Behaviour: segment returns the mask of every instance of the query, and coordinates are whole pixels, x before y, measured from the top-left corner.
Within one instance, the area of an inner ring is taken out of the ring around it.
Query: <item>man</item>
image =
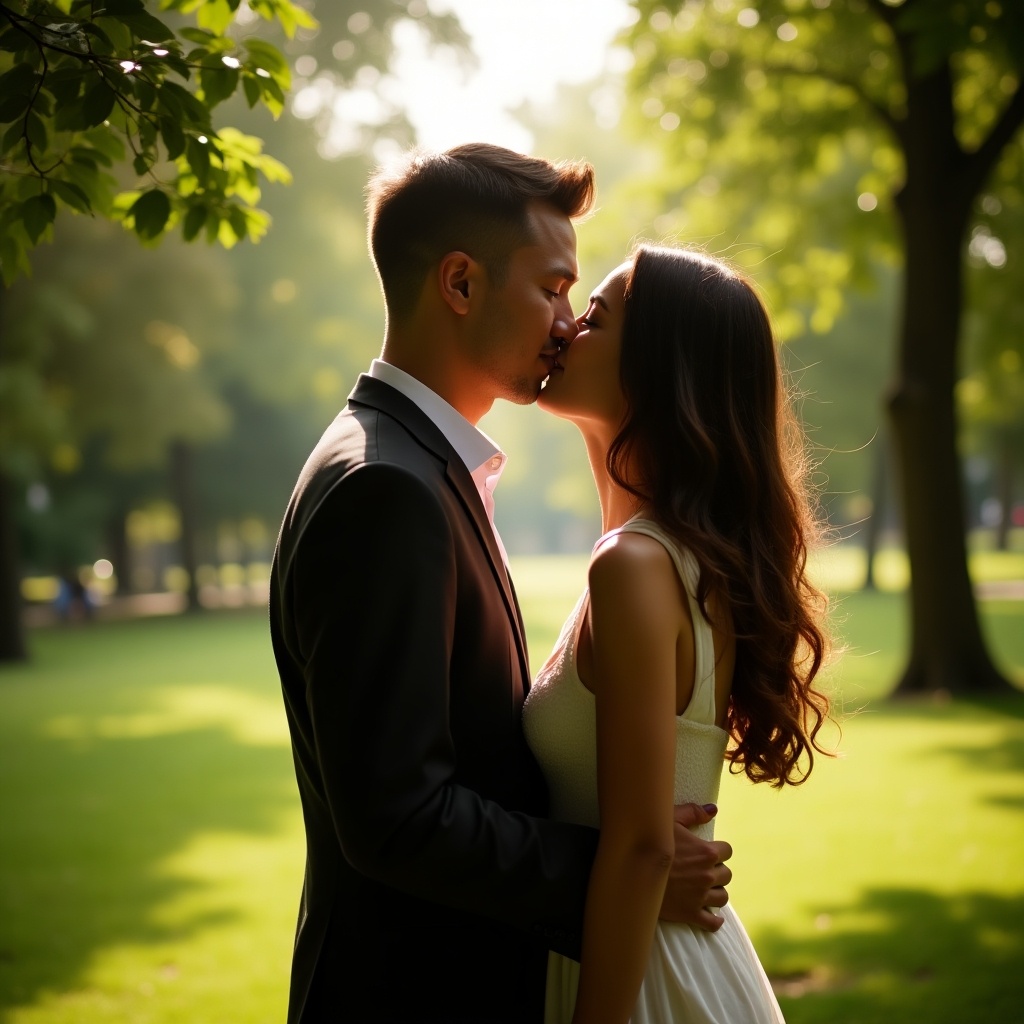
[[[586,213],[593,200],[593,171],[587,164],[556,166],[488,145],[467,145],[442,154],[413,156],[395,173],[378,175],[369,185],[369,243],[385,296],[387,319],[383,349],[303,468],[285,518],[271,576],[271,630],[286,703],[307,836],[307,863],[292,972],[289,1022],[541,1021],[546,949],[578,955],[583,903],[597,835],[593,830],[546,820],[546,786],[520,732],[520,710],[530,680],[521,617],[492,518],[492,492],[505,458],[474,426],[498,396],[520,404],[535,401],[559,348],[577,334],[567,292],[578,276],[572,219]],[[725,904],[727,844],[707,844],[678,827],[677,873],[664,914],[715,927],[705,907]],[[708,812],[690,806],[677,812],[683,825],[709,820]]]

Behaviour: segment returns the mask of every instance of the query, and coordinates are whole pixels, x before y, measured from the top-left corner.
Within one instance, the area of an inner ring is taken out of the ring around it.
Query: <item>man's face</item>
[[[473,341],[472,361],[486,377],[496,396],[521,405],[536,401],[543,382],[554,367],[559,346],[572,340],[578,332],[567,292],[578,277],[575,232],[568,217],[552,205],[537,202],[528,207],[532,242],[511,252],[505,277],[499,286],[487,284]]]

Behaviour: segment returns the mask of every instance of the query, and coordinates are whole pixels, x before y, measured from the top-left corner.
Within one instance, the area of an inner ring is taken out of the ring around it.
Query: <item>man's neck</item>
[[[454,408],[466,419],[475,426],[491,407],[494,399],[477,380],[464,372],[460,373],[442,353],[428,353],[429,345],[418,345],[416,349],[394,343],[386,339],[379,358],[414,377]]]

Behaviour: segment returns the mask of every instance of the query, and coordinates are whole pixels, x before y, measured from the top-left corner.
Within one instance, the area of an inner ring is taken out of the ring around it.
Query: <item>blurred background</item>
[[[13,164],[20,128],[0,148],[0,518],[0,1023],[282,1021],[304,850],[286,726],[264,618],[270,562],[280,519],[303,461],[381,345],[384,310],[365,244],[363,188],[372,169],[414,144],[437,148],[483,139],[551,159],[586,158],[598,170],[598,210],[578,227],[581,280],[571,295],[576,308],[637,239],[695,244],[735,261],[767,300],[813,460],[817,501],[828,529],[812,570],[831,598],[838,654],[825,679],[835,701],[837,759],[820,759],[809,785],[779,794],[726,778],[719,833],[736,847],[734,895],[790,1022],[945,1024],[1024,1020],[1024,362],[1024,92],[1024,7],[998,0],[303,0],[315,21],[266,22],[276,3],[167,0],[174,26],[208,15],[240,43],[280,47],[291,79],[277,119],[239,92],[216,107],[213,121],[260,138],[293,181],[259,181],[258,205],[272,220],[263,240],[140,239],[115,218],[60,212],[30,248],[31,273],[8,273],[16,229],[2,208],[27,173]],[[510,454],[495,511],[523,605],[534,667],[542,663],[577,595],[601,521],[583,448],[575,429],[534,409],[497,404],[481,425]],[[940,406],[901,450],[892,424],[933,367]],[[0,2],[0,74],[17,65],[5,26],[33,5]],[[946,147],[920,154],[920,114],[947,129]],[[957,278],[927,263],[952,236]],[[125,190],[139,182],[128,163],[112,168]],[[964,169],[977,154],[987,162],[972,180]],[[111,0],[111,11],[141,11],[131,0]],[[951,528],[914,549],[936,522]]]
[[[318,26],[281,42],[295,77],[286,113],[278,121],[235,98],[217,109],[218,121],[258,135],[295,176],[293,185],[268,185],[261,200],[274,225],[264,241],[223,250],[170,237],[153,250],[103,219],[61,214],[52,243],[34,250],[32,276],[14,282],[0,305],[5,421],[0,441],[17,531],[25,600],[50,610],[63,585],[84,586],[98,606],[132,594],[135,608],[216,605],[261,598],[279,518],[302,460],[381,344],[383,309],[364,243],[362,188],[372,167],[414,142],[437,148],[481,138],[554,159],[585,158],[596,164],[600,186],[599,211],[579,228],[582,280],[573,296],[576,305],[638,238],[680,240],[739,261],[769,299],[819,469],[816,482],[836,537],[859,547],[879,542],[867,523],[898,537],[899,517],[887,467],[882,398],[894,364],[900,251],[891,208],[892,185],[902,171],[892,143],[863,116],[859,131],[825,137],[811,115],[778,118],[788,145],[822,150],[814,167],[799,153],[746,154],[747,137],[736,130],[707,158],[712,121],[698,106],[715,100],[714,63],[729,61],[728,39],[705,61],[684,54],[663,60],[647,49],[674,45],[667,21],[634,40],[640,10],[623,0],[518,4],[514,16],[499,4],[426,3],[317,6]],[[1006,287],[1021,226],[1019,177],[1011,175],[1013,207],[998,188],[981,200],[969,250],[970,305],[957,386],[968,524],[1004,549],[1024,522],[1020,481],[1022,379],[1019,293]],[[573,429],[529,409],[497,407],[484,425],[511,454],[496,515],[511,553],[588,551],[598,522],[587,465]],[[791,84],[766,81],[750,93],[770,105],[786,105]],[[243,5],[237,23],[242,32],[263,27]],[[685,4],[673,23],[677,34],[691,16]]]

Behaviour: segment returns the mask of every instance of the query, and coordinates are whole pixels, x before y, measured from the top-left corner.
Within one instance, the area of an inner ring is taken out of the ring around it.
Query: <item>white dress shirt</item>
[[[493,494],[508,458],[491,439],[466,419],[452,406],[419,380],[401,369],[379,359],[374,359],[369,370],[369,376],[390,385],[414,403],[439,429],[468,468],[484,507],[500,552],[507,566],[507,555],[494,521],[494,499]]]

